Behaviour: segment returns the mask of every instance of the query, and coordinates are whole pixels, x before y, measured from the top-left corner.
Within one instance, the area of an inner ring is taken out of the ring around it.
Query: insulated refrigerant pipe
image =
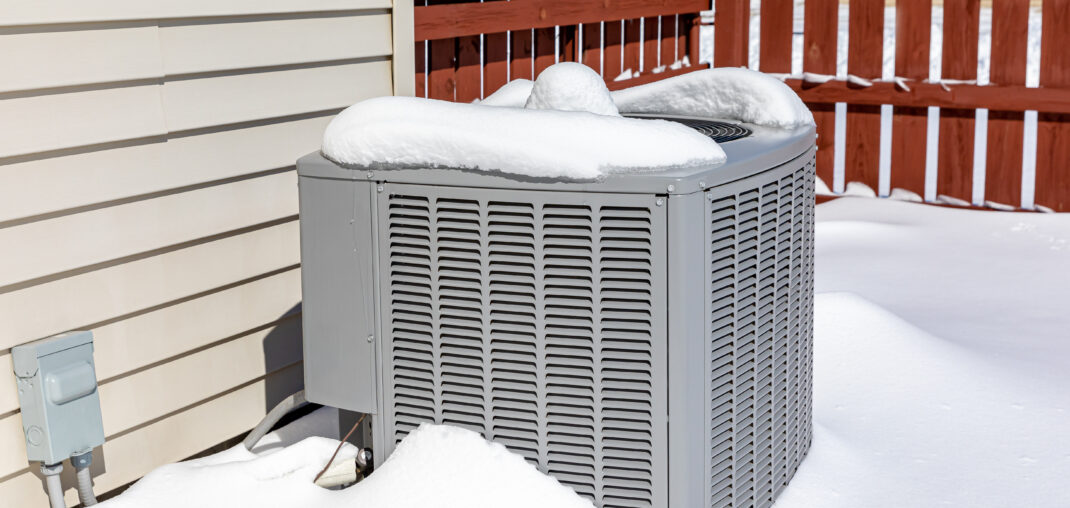
[[[250,450],[270,431],[272,427],[288,413],[307,404],[304,389],[291,395],[276,405],[260,422],[249,434],[243,442],[246,449]]]

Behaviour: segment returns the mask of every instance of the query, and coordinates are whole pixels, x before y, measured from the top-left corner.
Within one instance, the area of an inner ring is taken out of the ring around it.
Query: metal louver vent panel
[[[601,506],[659,506],[666,497],[665,344],[667,302],[665,288],[665,211],[651,195],[508,191],[387,184],[378,202],[378,226],[382,305],[383,420],[389,454],[398,441],[423,422],[447,423],[472,429],[523,454],[530,462]]]
[[[814,160],[772,171],[711,191],[706,208],[710,227],[709,375],[709,506],[769,507],[796,471],[811,442],[812,329]]]

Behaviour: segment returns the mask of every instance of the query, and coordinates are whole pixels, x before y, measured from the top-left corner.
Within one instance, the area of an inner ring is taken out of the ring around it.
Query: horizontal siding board
[[[0,419],[0,450],[4,450],[0,455],[0,477],[6,476],[26,468],[28,464],[21,414],[16,413]],[[3,375],[11,375],[6,371]]]
[[[0,20],[0,26],[9,26],[151,19],[182,18],[313,12],[327,12],[372,9],[390,9],[392,2],[388,0],[188,0],[177,2],[149,2],[141,0],[102,0],[91,2],[76,0],[5,0],[3,16]]]
[[[156,85],[144,85],[67,93],[4,99],[0,101],[0,141],[0,158],[95,144],[162,135],[167,132],[161,105],[160,87]]]
[[[157,27],[153,25],[91,30],[27,33],[0,35],[0,93],[88,84],[146,79],[162,77],[160,45],[157,35]]]
[[[317,148],[331,116],[323,116],[192,136],[174,137],[163,141],[0,166],[0,223],[138,196],[161,192],[293,165],[297,158]]]
[[[299,270],[296,268],[244,284],[102,326],[94,329],[94,354],[97,378],[104,383],[117,376],[149,366],[273,322],[287,315],[293,315],[301,299]],[[18,409],[18,399],[13,376],[0,375],[0,415]],[[0,356],[0,372],[11,372],[10,353],[5,353]]]
[[[0,340],[0,351],[25,342],[122,316],[195,295],[208,290],[294,265],[299,262],[297,221],[290,222],[80,274],[7,293],[0,294]]]
[[[105,435],[111,436],[216,395],[232,387],[241,385],[301,360],[301,321],[298,316],[283,320],[273,327],[256,331],[215,346],[118,379],[100,386],[100,395],[103,414]]]
[[[11,249],[4,256],[4,270],[0,272],[0,288],[10,285],[126,257],[287,217],[297,214],[296,171],[284,172],[111,207],[0,229],[0,245],[19,245],[19,249]]]
[[[95,492],[106,492],[133,481],[162,464],[180,461],[213,445],[242,434],[253,427],[281,395],[301,389],[302,383],[301,365],[294,365],[228,393],[107,441],[95,454],[94,464],[107,464],[104,473],[94,473]],[[47,500],[40,479],[26,467],[21,473],[0,484],[0,498],[12,506],[47,506]],[[68,505],[74,506],[77,502],[73,488],[72,477],[65,470],[65,483]]]
[[[391,17],[387,12],[366,15],[319,17],[226,23],[188,24],[161,24],[159,36],[164,72],[169,75],[304,63],[390,55],[392,51],[391,42]]]
[[[243,74],[206,78],[169,81],[163,85],[162,94],[167,127],[171,131],[179,131],[346,107],[363,99],[391,94],[391,65],[387,59],[360,63]]]

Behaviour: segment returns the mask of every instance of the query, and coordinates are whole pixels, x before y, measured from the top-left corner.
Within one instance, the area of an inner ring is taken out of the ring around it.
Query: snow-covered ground
[[[971,507],[1070,507],[1070,276],[1070,215],[982,212],[934,207],[888,200],[845,198],[817,207],[814,441],[811,451],[776,507],[789,508],[966,506]]]
[[[813,447],[776,508],[890,507],[1070,507],[1070,275],[1070,214],[1004,213],[951,209],[887,200],[845,198],[817,207],[814,435]],[[334,441],[298,441],[307,436],[337,437],[334,411],[326,408],[264,439],[256,450],[261,458],[237,448],[203,460],[200,468],[165,466],[104,507],[144,506],[145,500],[195,500],[203,508],[236,505],[211,503],[221,500],[255,500],[259,506],[393,508],[412,506],[413,494],[439,488],[439,506],[485,506],[486,499],[500,499],[502,482],[524,486],[526,494],[510,506],[517,507],[546,493],[561,496],[558,486],[532,477],[532,471],[470,437],[425,433],[422,450],[382,468],[357,487],[334,493],[311,486],[311,478],[333,448]],[[469,466],[485,467],[499,460],[512,465],[516,480],[498,475],[490,482],[473,480]],[[431,472],[450,469],[458,456],[466,457],[465,475],[444,477]],[[562,495],[559,506],[584,506]],[[446,455],[449,463],[418,466]],[[211,489],[223,489],[225,496],[204,496]],[[436,446],[450,447],[447,453],[426,452]]]

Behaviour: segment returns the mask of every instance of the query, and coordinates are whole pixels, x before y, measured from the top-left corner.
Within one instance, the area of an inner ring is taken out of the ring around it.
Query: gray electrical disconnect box
[[[85,453],[105,442],[93,357],[93,337],[90,331],[73,331],[15,347],[11,350],[16,377],[28,460],[51,464],[59,463],[73,455]]]

